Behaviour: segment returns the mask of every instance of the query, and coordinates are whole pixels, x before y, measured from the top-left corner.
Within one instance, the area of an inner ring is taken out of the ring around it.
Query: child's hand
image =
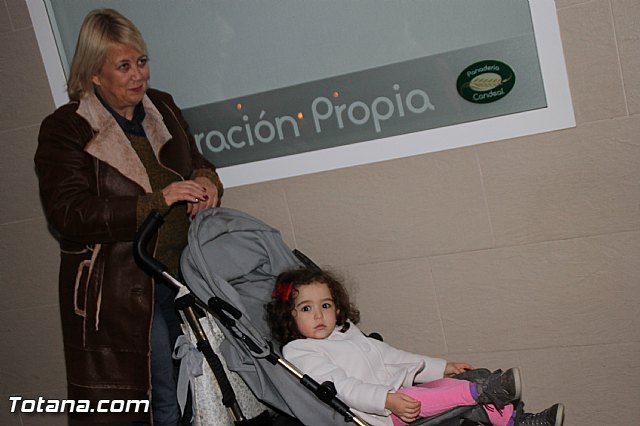
[[[457,362],[448,362],[445,369],[444,376],[448,377],[452,376],[456,374],[462,373],[468,370],[472,370],[474,368],[470,364]]]
[[[403,421],[409,423],[416,420],[420,412],[420,402],[409,396],[401,393],[388,393],[386,399],[385,408],[389,410]]]

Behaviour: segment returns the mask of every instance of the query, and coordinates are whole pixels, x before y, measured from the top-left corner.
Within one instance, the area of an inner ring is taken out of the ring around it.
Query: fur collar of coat
[[[146,169],[126,136],[112,115],[102,104],[94,93],[80,100],[76,113],[88,122],[93,130],[94,136],[87,144],[84,149],[89,154],[115,168],[121,173],[141,186],[148,193],[153,191]],[[172,138],[165,124],[162,116],[149,97],[145,94],[142,101],[145,112],[145,117],[142,123],[144,130],[156,157],[159,158],[159,152],[163,145]]]

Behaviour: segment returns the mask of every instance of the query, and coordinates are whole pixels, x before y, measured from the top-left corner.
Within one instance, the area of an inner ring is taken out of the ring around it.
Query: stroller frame
[[[223,299],[213,296],[205,303],[193,295],[186,285],[167,272],[167,267],[151,255],[146,248],[164,222],[163,216],[154,209],[139,228],[134,241],[134,257],[139,266],[155,279],[162,280],[184,293],[175,300],[176,308],[182,312],[196,340],[196,347],[202,353],[213,373],[222,394],[222,401],[235,425],[246,425],[257,424],[261,425],[274,424],[270,414],[266,411],[252,419],[247,419],[239,405],[233,388],[225,372],[219,357],[213,349],[199,320],[197,309],[200,308],[212,315],[216,322],[224,327],[253,354],[260,354],[263,350],[251,337],[236,326],[236,321],[242,317],[241,311]],[[368,423],[355,414],[345,403],[338,398],[332,382],[319,383],[274,352],[272,343],[268,342],[270,350],[265,359],[272,364],[282,367],[290,374],[305,388],[312,392],[317,398],[343,417],[345,422],[352,422],[360,426],[368,426]],[[466,424],[489,424],[485,413],[476,406],[461,406],[435,416],[419,419],[411,423],[412,426],[454,426]],[[317,267],[313,262],[296,249],[292,252],[304,265]]]

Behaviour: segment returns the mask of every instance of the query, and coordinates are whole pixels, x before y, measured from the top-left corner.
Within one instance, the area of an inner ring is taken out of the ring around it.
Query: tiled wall
[[[636,396],[640,393],[640,83],[640,2],[636,0],[556,0],[577,123],[577,128],[369,165],[229,189],[223,204],[246,211],[280,229],[287,242],[345,277],[362,312],[362,328],[380,331],[390,343],[411,350],[494,368],[519,365],[524,372],[526,408],[535,412],[558,400],[567,404],[567,426],[638,425]],[[66,393],[56,290],[57,246],[48,233],[39,204],[32,160],[40,120],[54,108],[24,0],[0,0],[0,123],[2,208],[0,212],[0,268],[2,277],[0,309],[0,425],[67,424],[64,417],[9,414],[9,395],[56,397]]]

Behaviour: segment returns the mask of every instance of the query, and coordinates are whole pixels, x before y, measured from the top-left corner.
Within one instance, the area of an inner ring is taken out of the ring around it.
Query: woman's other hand
[[[419,401],[407,395],[400,393],[388,393],[386,398],[385,407],[387,409],[400,418],[403,422],[409,423],[416,420],[420,412],[421,405]]]
[[[187,212],[193,219],[199,211],[208,208],[217,207],[220,203],[218,191],[217,187],[214,184],[208,177],[200,176],[192,180],[201,186],[205,193],[198,203],[189,203],[187,207]]]
[[[448,377],[452,376],[456,374],[462,373],[468,370],[472,370],[473,366],[467,363],[455,362],[448,362],[445,369],[444,376]]]

